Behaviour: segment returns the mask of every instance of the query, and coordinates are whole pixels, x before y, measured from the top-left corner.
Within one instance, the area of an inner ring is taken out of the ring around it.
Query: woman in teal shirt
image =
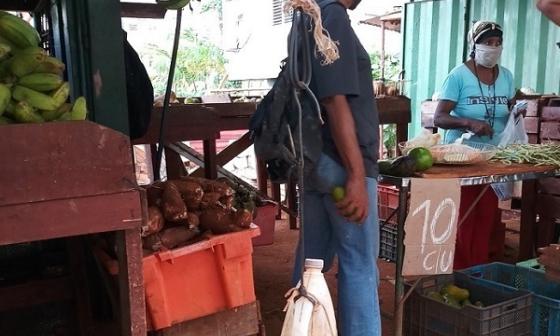
[[[495,144],[500,134],[504,129],[509,117],[509,103],[515,93],[512,74],[508,69],[497,64],[502,51],[503,34],[502,29],[496,22],[480,21],[474,24],[469,34],[472,49],[469,60],[453,69],[444,82],[434,119],[434,125],[445,130],[444,143],[452,143],[465,132],[475,133],[468,141]],[[467,210],[476,200],[479,195],[484,192],[475,209],[458,229],[454,263],[454,269],[460,269],[487,262],[492,258],[503,253],[505,234],[505,229],[501,221],[501,213],[498,207],[498,200],[491,188],[487,189],[482,186],[462,187],[460,211],[460,218],[463,218]]]

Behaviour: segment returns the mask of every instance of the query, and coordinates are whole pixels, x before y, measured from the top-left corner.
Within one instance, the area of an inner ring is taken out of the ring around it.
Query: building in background
[[[223,40],[222,45],[228,60],[227,69],[230,80],[239,81],[243,88],[269,88],[278,74],[281,60],[287,56],[287,37],[291,24],[291,15],[284,12],[284,0],[223,0]],[[383,1],[365,1],[354,11],[349,12],[356,32],[368,52],[381,51],[381,28],[360,23],[360,21],[378,14],[383,14],[402,4],[404,0],[387,0]],[[399,55],[401,48],[401,35],[393,31],[388,31],[386,37],[386,53],[392,55]]]

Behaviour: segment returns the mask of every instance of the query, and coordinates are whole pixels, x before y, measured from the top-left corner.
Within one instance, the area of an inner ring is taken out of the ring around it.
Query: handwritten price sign
[[[458,180],[452,179],[411,179],[411,188],[410,210],[405,223],[405,251],[403,269],[402,274],[405,276],[420,275],[449,274],[453,272],[453,265],[460,197],[460,184]]]

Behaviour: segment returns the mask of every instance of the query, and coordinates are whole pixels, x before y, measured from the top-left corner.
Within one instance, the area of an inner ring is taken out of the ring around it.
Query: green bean
[[[552,144],[516,144],[514,145],[510,145],[500,149],[493,158],[492,160],[502,162],[503,164],[510,165],[514,163],[522,163],[538,165],[538,166],[545,165],[549,165],[560,166],[560,145]]]

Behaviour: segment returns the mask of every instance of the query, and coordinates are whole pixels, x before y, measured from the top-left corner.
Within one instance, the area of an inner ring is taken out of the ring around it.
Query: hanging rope
[[[284,8],[285,12],[300,10],[302,12],[306,14],[311,18],[313,25],[313,34],[316,46],[314,51],[316,58],[319,53],[322,57],[322,65],[326,65],[334,63],[339,58],[338,43],[332,40],[329,33],[323,28],[321,16],[321,11],[319,5],[313,0],[287,0]]]

